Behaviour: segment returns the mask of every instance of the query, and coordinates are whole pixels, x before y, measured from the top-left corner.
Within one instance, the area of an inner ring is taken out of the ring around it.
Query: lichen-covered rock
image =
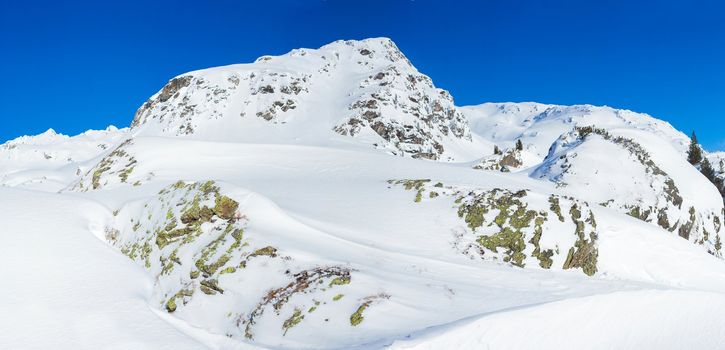
[[[392,180],[388,183],[402,186],[407,190],[413,190],[417,193],[414,202],[437,200],[442,197],[455,198],[454,203],[455,212],[466,227],[466,233],[454,233],[454,248],[471,258],[490,260],[499,260],[518,267],[538,266],[542,268],[580,269],[587,275],[596,274],[598,251],[597,246],[598,234],[595,217],[587,203],[568,197],[553,195],[545,196],[525,190],[513,191],[503,189],[483,190],[467,188],[459,186],[447,186],[440,183],[431,184],[432,180],[422,180]],[[424,195],[429,192],[437,192],[440,196],[431,197]]]
[[[154,175],[152,174],[141,174],[135,170],[138,162],[131,149],[133,145],[133,139],[128,139],[115,148],[98,162],[94,167],[82,174],[80,179],[69,189],[73,191],[82,191],[97,190],[105,187],[111,184],[126,184],[134,186],[141,185]]]
[[[280,333],[275,338],[289,336],[307,322],[320,322],[306,317],[312,312],[325,313],[332,311],[345,317],[354,303],[372,291],[355,286],[355,270],[325,261],[298,261],[294,254],[288,254],[283,247],[270,244],[264,236],[248,231],[250,221],[244,214],[238,198],[213,181],[191,182],[179,181],[164,188],[154,197],[114,212],[114,224],[105,230],[106,240],[131,259],[148,270],[155,280],[153,298],[161,309],[193,323],[202,322],[205,328],[233,337],[257,340],[255,327],[259,322],[279,324]],[[342,317],[337,321],[351,327]],[[349,301],[341,296],[349,295]]]

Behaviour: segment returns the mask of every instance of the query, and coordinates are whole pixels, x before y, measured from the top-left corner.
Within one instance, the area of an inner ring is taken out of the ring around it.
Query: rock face
[[[389,65],[376,68],[362,81],[354,92],[354,100],[348,107],[350,112],[345,120],[333,129],[340,134],[353,136],[372,131],[383,139],[385,147],[418,157],[437,160],[446,154],[444,143],[450,138],[471,141],[471,135],[466,120],[453,104],[453,99],[447,91],[435,88],[430,78],[417,72],[391,42],[382,44],[390,61]],[[360,51],[365,56],[373,57],[375,51]]]
[[[281,56],[261,56],[255,63],[214,68],[184,74],[173,79],[138,109],[131,127],[137,135],[185,136],[198,139],[231,141],[250,140],[261,123],[277,125],[297,133],[278,132],[278,142],[322,144],[332,139],[343,140],[349,138],[398,155],[435,160],[461,160],[456,151],[460,144],[474,145],[466,119],[455,106],[449,93],[434,86],[430,78],[418,72],[390,39],[368,39],[361,41],[340,41],[315,49],[298,49]]]
[[[499,154],[493,154],[485,157],[476,163],[472,168],[479,170],[492,170],[504,172],[509,172],[517,169],[523,166],[524,162],[522,158],[522,152],[514,148],[510,149],[506,149]]]

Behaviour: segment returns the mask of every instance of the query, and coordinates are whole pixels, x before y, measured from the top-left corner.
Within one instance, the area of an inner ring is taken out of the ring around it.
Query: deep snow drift
[[[319,49],[299,49],[278,57],[263,56],[254,63],[207,69],[177,76],[139,108],[130,128],[88,132],[72,138],[49,132],[0,145],[0,253],[7,271],[0,297],[0,330],[0,349],[139,349],[187,348],[364,349],[568,349],[717,348],[725,342],[725,263],[722,259],[723,202],[716,189],[685,160],[687,137],[664,122],[643,114],[603,107],[505,103],[456,108],[450,95],[416,70],[389,38],[334,42]]]

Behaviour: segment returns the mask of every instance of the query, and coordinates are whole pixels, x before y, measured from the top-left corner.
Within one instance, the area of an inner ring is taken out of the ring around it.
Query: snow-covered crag
[[[715,187],[684,159],[689,138],[665,122],[637,112],[585,105],[561,106],[532,103],[495,103],[456,108],[452,97],[415,68],[389,38],[358,41],[338,41],[317,49],[298,49],[281,56],[262,56],[253,63],[200,70],[176,76],[139,108],[129,129],[109,129],[68,137],[49,132],[33,137],[22,137],[0,146],[0,210],[11,234],[0,233],[0,248],[11,271],[22,271],[39,259],[15,251],[48,230],[52,259],[59,269],[79,270],[62,238],[66,232],[89,232],[82,249],[96,256],[105,248],[123,264],[103,260],[102,268],[125,272],[124,282],[140,285],[126,298],[146,302],[163,318],[210,349],[272,348],[276,349],[543,348],[679,348],[715,348],[725,342],[721,329],[725,274],[721,240],[725,230],[723,201]],[[12,286],[28,283],[21,273],[5,282]],[[51,293],[42,305],[63,308]],[[717,171],[723,155],[707,154]],[[573,336],[571,319],[583,320],[577,331]],[[23,323],[0,325],[14,333]],[[506,327],[526,333],[527,337],[512,336]],[[23,196],[45,203],[23,203]],[[632,323],[644,334],[631,334]],[[627,313],[627,308],[640,308],[642,313]],[[83,338],[71,348],[84,348]],[[73,243],[85,237],[74,233]],[[128,269],[131,260],[141,268]],[[35,227],[27,223],[43,217]],[[148,317],[133,324],[149,324]],[[628,314],[627,323],[616,317]],[[99,344],[108,348],[125,344]]]
[[[390,39],[369,39],[361,41],[340,41],[315,49],[298,49],[281,56],[261,56],[255,63],[214,68],[189,73],[174,78],[138,110],[132,124],[135,135],[163,135],[186,136],[197,139],[239,141],[251,140],[250,128],[275,125],[271,142],[324,144],[335,134],[359,139],[395,154],[438,160],[455,160],[461,157],[455,151],[474,145],[467,121],[455,106],[449,93],[434,86],[430,78],[418,72]]]

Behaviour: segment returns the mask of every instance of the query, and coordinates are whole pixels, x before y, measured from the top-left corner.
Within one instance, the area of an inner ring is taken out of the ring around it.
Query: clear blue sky
[[[64,1],[0,0],[0,142],[24,134],[36,134],[51,127],[62,133],[75,134],[90,128],[103,128],[110,124],[128,126],[136,109],[172,77],[186,71],[225,64],[248,62],[263,54],[281,54],[298,47],[317,47],[335,40],[384,36],[392,38],[420,71],[431,76],[435,84],[452,92],[458,106],[493,101],[532,101],[563,104],[591,103],[645,112],[668,121],[687,133],[694,128],[706,149],[725,149],[725,113],[721,107],[725,99],[725,6],[716,1],[484,1],[258,1],[259,4],[228,0],[168,1]]]

